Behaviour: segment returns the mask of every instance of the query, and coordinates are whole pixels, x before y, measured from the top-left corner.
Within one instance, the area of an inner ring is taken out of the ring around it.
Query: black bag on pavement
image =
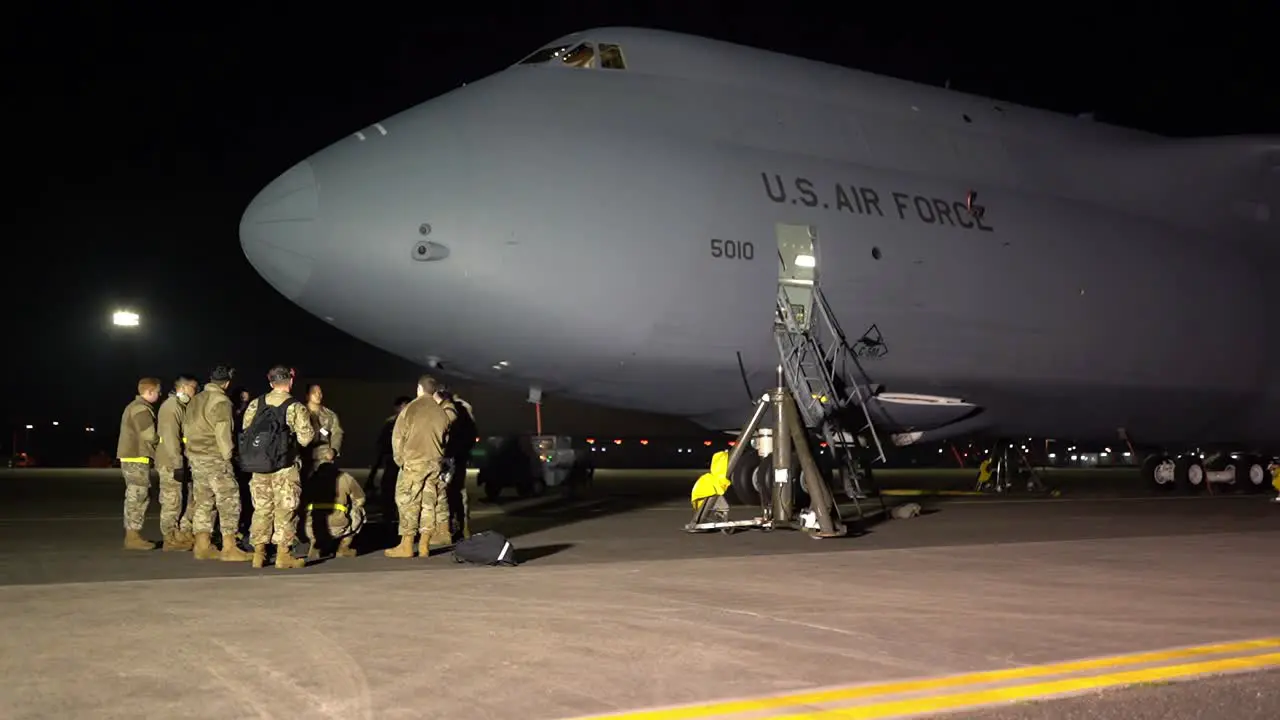
[[[483,531],[463,540],[455,545],[453,554],[455,562],[485,565],[493,565],[514,566],[518,565],[515,548],[505,536],[493,531]]]

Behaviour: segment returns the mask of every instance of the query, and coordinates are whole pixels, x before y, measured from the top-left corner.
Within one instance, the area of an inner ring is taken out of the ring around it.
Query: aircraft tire
[[[534,483],[532,477],[521,477],[515,484],[518,498],[527,499],[534,496]]]
[[[1189,455],[1184,455],[1176,459],[1174,474],[1178,488],[1189,494],[1196,494],[1203,490],[1207,482],[1206,471],[1200,458]]]
[[[804,474],[797,459],[796,466],[792,471],[792,475],[795,479],[794,482],[793,504],[797,513],[810,507],[812,501],[811,496],[807,489],[807,483],[812,482],[827,482],[821,475],[812,481]]]
[[[1168,456],[1158,453],[1147,456],[1141,467],[1141,477],[1148,487],[1157,492],[1168,492],[1174,490],[1175,484],[1171,479],[1162,479],[1168,475],[1161,471],[1161,466],[1166,463],[1172,462]]]
[[[483,485],[484,488],[483,493],[486,500],[492,503],[496,501],[500,496],[503,488],[491,480]]]
[[[500,479],[503,471],[492,458],[488,458],[479,466],[477,474],[477,485],[482,491],[484,498],[490,502],[496,501],[501,495],[504,485]]]
[[[772,496],[771,492],[773,472],[773,463],[772,454],[760,457],[752,478],[752,488],[755,494],[756,505],[762,508],[772,504]]]
[[[1259,457],[1245,455],[1237,459],[1235,467],[1236,473],[1235,484],[1242,493],[1255,494],[1263,492],[1269,487],[1271,478],[1266,466]]]
[[[755,475],[760,462],[759,456],[754,452],[746,451],[739,461],[739,465],[733,471],[730,481],[734,496],[738,503],[742,505],[760,505],[760,496],[755,487]]]

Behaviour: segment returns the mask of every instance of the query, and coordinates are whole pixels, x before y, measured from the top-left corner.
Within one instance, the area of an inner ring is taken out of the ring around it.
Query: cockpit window
[[[571,46],[566,45],[546,48],[538,50],[518,63],[532,65],[545,63],[557,57],[567,50]]]
[[[620,70],[627,69],[620,45],[603,43],[599,45],[598,57],[596,47],[592,42],[582,42],[575,45],[563,45],[544,48],[533,53],[518,63],[524,65],[538,65],[550,63],[559,60],[561,64],[570,67],[590,69],[599,68]]]
[[[606,69],[617,69],[621,70],[626,68],[620,45],[600,43],[599,47],[600,63],[600,67]]]
[[[562,63],[568,66],[580,68],[591,68],[595,66],[595,51],[593,46],[589,43],[581,43],[565,53],[561,58]]]

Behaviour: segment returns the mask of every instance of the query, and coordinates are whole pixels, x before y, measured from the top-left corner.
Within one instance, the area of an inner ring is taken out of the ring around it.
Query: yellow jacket
[[[731,485],[727,475],[729,451],[719,451],[713,455],[709,472],[700,476],[693,487],[691,494],[691,501],[693,508],[697,510],[707,498],[723,495]]]
[[[980,463],[977,484],[980,486],[989,482],[992,474],[991,467],[993,463],[991,458],[987,458]]]

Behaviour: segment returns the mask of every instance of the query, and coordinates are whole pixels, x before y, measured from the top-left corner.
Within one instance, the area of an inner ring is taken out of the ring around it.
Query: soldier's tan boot
[[[357,552],[352,548],[353,537],[348,536],[341,539],[339,546],[336,552],[336,556],[345,558],[357,556]]]
[[[252,567],[258,569],[264,568],[266,556],[266,544],[258,544],[254,546],[254,551],[252,559]]]
[[[317,542],[312,542],[308,551],[307,558],[308,561],[318,561],[320,558],[320,553]]]
[[[303,568],[306,564],[306,560],[302,558],[295,558],[289,552],[287,547],[277,546],[277,552],[274,566],[278,569],[292,569]]]
[[[423,545],[429,548],[440,548],[447,547],[454,544],[449,528],[445,527],[434,530],[428,535],[424,535],[422,541]],[[424,552],[421,554],[425,555],[428,553]]]
[[[401,536],[399,545],[384,551],[384,556],[392,558],[410,558],[414,557],[414,537],[410,535]]]
[[[177,541],[182,544],[186,544],[189,549],[194,546],[194,534],[189,531],[177,530],[174,534]]]
[[[218,559],[219,555],[218,550],[212,545],[210,533],[197,533],[195,537],[193,552],[195,559],[200,560],[211,560]]]
[[[134,530],[126,530],[123,542],[123,548],[127,550],[155,550],[155,544],[143,538],[139,532]]]
[[[254,556],[239,549],[236,545],[234,536],[223,535],[221,551],[218,556],[219,560],[227,562],[239,562],[250,561]]]
[[[178,532],[172,532],[164,537],[162,551],[187,551],[193,549],[194,541],[183,534]]]

